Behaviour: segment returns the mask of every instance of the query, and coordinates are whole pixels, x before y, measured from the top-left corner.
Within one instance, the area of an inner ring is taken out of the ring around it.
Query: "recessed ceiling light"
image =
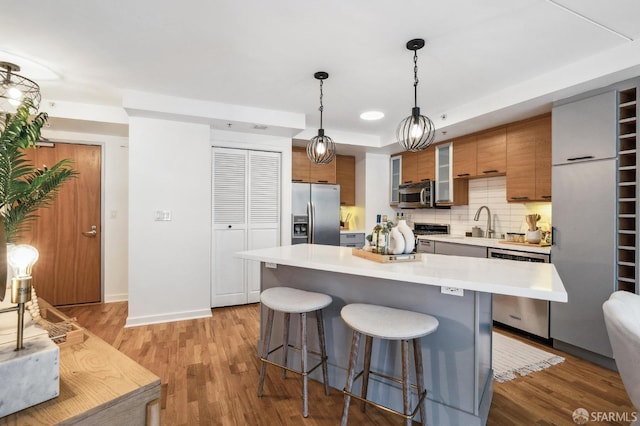
[[[384,117],[384,113],[379,111],[367,111],[362,113],[361,112],[360,117],[361,119],[369,121],[382,119]]]

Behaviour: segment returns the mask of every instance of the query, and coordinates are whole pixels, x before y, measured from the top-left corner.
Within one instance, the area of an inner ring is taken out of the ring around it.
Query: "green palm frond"
[[[67,181],[75,177],[77,173],[72,168],[72,161],[66,158],[51,167],[37,168],[30,164],[25,155],[25,149],[35,147],[40,135],[41,129],[48,119],[47,113],[40,113],[30,120],[29,110],[31,106],[28,100],[18,108],[15,114],[5,114],[0,120],[0,215],[3,219],[7,240],[12,243],[18,237],[37,216],[38,208],[48,206],[54,201],[61,186]]]

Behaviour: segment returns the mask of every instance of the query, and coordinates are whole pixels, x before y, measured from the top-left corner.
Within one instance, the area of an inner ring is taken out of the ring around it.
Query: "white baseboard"
[[[146,325],[170,322],[202,318],[208,318],[212,316],[210,309],[205,309],[201,310],[177,312],[164,314],[145,316],[133,317],[129,316],[126,321],[125,328]]]
[[[128,301],[128,293],[118,293],[120,294],[115,294],[105,295],[104,299],[104,303],[110,303],[117,302]]]

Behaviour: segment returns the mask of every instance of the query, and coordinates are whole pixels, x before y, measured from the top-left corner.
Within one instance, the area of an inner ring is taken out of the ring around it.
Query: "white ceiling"
[[[73,1],[3,0],[0,50],[47,66],[59,76],[59,80],[38,80],[45,100],[121,106],[123,93],[126,89],[304,114],[311,133],[319,124],[319,86],[312,74],[322,69],[331,75],[324,85],[324,126],[337,143],[349,143],[332,136],[332,130],[346,140],[350,132],[378,137],[382,146],[392,142],[396,124],[410,113],[413,102],[413,54],[404,47],[411,38],[424,38],[428,44],[419,53],[419,107],[449,134],[438,139],[499,124],[550,109],[552,100],[621,79],[640,75],[640,23],[640,2],[633,0],[451,0],[447,1],[415,0],[236,1],[226,0],[193,0],[178,2],[151,0]],[[371,108],[385,112],[385,119],[365,123],[358,114]],[[36,79],[24,64],[22,75]]]

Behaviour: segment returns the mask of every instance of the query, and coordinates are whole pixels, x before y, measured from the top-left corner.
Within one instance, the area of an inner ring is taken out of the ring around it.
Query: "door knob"
[[[82,234],[88,237],[95,237],[97,234],[96,226],[94,225],[95,226],[91,226],[91,230],[89,231],[83,231]]]

